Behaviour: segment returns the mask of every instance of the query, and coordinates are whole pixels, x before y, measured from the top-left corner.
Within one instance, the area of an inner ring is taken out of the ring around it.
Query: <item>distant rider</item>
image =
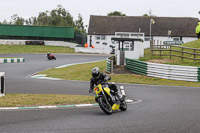
[[[198,26],[196,28],[196,33],[199,40],[200,38],[200,22],[198,22]]]
[[[49,51],[47,54],[47,57],[50,57],[51,53]]]
[[[98,67],[94,67],[92,70],[92,78],[90,80],[90,87],[89,91],[90,93],[93,92],[93,88],[97,85],[101,83],[102,81],[106,81],[111,80],[111,77],[106,75],[105,73],[101,73],[99,68]],[[107,83],[110,89],[114,91],[118,98],[121,99],[122,97],[121,93],[122,92],[118,91],[117,86],[113,83]]]

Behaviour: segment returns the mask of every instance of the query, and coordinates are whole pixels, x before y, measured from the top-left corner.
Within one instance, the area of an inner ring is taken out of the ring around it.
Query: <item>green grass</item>
[[[106,61],[99,61],[101,62],[89,63],[84,64],[69,66],[70,67],[60,68],[56,69],[56,68],[49,69],[45,71],[38,73],[41,74],[47,74],[48,77],[52,77],[57,78],[68,80],[78,80],[89,81],[91,77],[91,69],[94,67],[98,66],[100,69],[100,70],[104,71],[106,70],[105,66],[106,68]]]
[[[172,57],[171,60],[169,56],[152,56],[151,51],[150,49],[146,49],[144,53],[144,57],[140,58],[141,61],[148,61],[154,59],[161,60],[165,59],[169,59],[168,61],[170,62],[165,62],[164,64],[178,65],[189,66],[195,66],[199,67],[200,65],[200,61],[196,61],[189,59],[185,59],[184,57],[183,61],[181,58],[177,57]],[[200,49],[200,40],[196,40],[196,41],[189,42],[182,45],[179,46],[181,46],[193,48],[198,48]],[[184,54],[184,56],[193,58],[193,55],[188,54]],[[171,53],[174,55],[181,55],[181,53],[173,52]],[[181,50],[181,48],[178,48],[172,47],[172,50]],[[168,51],[164,51],[166,52],[162,52],[162,54],[170,54],[170,52]],[[183,50],[189,52],[193,53],[193,50],[185,50],[187,49]],[[200,59],[200,56],[195,57],[199,59]],[[154,54],[158,53],[160,52],[154,52]],[[195,52],[200,54],[200,51],[199,52]]]
[[[4,54],[6,53],[10,54],[8,53],[45,53],[49,52],[54,53],[74,53],[74,49],[72,48],[65,47],[61,46],[45,46],[29,45],[0,45],[0,53]]]
[[[82,104],[95,103],[94,96],[88,96],[72,95],[68,95],[50,94],[6,94],[6,96],[2,97],[0,97],[0,107],[20,107],[35,106],[52,105],[67,105],[78,104]]]
[[[40,74],[47,74],[48,77],[59,78],[67,80],[76,80],[89,81],[91,77],[91,69],[96,66],[100,68],[101,72],[106,72],[106,61],[100,61],[102,62],[91,63],[81,64],[67,67],[63,68],[59,68],[57,69],[53,68],[39,73]],[[200,87],[200,82],[193,82],[183,81],[171,80],[156,78],[150,77],[134,74],[107,74],[111,76],[111,81],[109,82],[126,83],[144,84],[161,85],[182,86]]]

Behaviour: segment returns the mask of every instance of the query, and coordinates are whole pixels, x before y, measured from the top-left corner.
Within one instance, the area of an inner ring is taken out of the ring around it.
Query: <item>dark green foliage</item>
[[[66,9],[61,6],[63,5],[58,5],[57,8],[50,11],[40,12],[38,16],[37,17],[33,17],[26,19],[23,18],[18,16],[19,15],[15,14],[12,16],[11,17],[11,22],[7,22],[6,20],[2,23],[0,23],[1,24],[6,24],[21,25],[25,25],[42,26],[46,26],[63,27],[74,27],[75,31],[80,32],[85,32],[82,15],[80,14],[79,13],[78,20],[74,20],[74,19],[71,15]]]
[[[122,14],[124,13],[117,11],[113,11],[115,12],[111,12],[106,15],[109,16],[126,16],[126,14]]]

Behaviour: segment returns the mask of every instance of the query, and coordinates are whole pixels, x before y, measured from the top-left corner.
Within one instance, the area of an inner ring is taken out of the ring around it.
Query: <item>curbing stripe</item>
[[[28,107],[1,107],[0,110],[18,110],[33,109],[42,109],[57,108],[63,108],[78,107],[93,107],[98,106],[98,103],[93,103],[95,104],[82,104],[68,105],[64,105],[50,106],[34,106],[30,107],[32,106]],[[142,102],[142,100],[138,99],[134,100],[128,99],[125,101],[128,103],[134,103],[132,104]]]
[[[14,63],[25,62],[25,59],[23,58],[0,58],[0,63]]]
[[[1,63],[7,63],[7,59],[3,59],[5,60]]]

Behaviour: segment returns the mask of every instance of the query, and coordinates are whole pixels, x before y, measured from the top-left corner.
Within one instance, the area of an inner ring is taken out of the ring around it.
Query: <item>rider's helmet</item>
[[[100,76],[100,69],[98,67],[94,67],[92,70],[92,77],[97,78]]]

